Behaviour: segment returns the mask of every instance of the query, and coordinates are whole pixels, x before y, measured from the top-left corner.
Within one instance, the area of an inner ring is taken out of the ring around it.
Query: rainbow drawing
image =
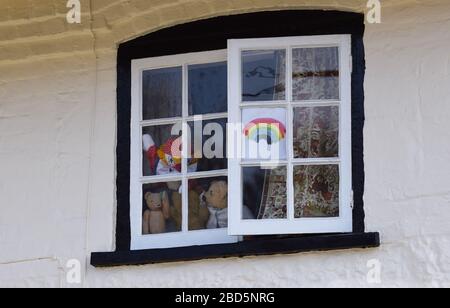
[[[277,120],[272,118],[261,118],[253,120],[248,124],[247,124],[244,130],[244,134],[247,139],[257,142],[261,140],[266,140],[268,144],[274,144],[284,139],[286,135],[286,128],[284,124]]]

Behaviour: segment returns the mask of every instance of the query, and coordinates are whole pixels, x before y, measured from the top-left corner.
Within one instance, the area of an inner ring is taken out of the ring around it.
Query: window
[[[337,249],[379,247],[379,233],[365,233],[363,196],[364,188],[363,132],[364,120],[364,15],[345,12],[308,10],[304,11],[272,11],[211,18],[163,29],[120,45],[118,52],[117,77],[117,214],[115,251],[92,253],[91,264],[95,266],[131,265],[210,258],[287,253]],[[205,212],[205,194],[212,191],[225,192],[227,186],[229,196],[217,198],[225,209]],[[228,153],[228,159],[212,155],[196,155],[206,148],[213,154]]]
[[[229,40],[229,107],[231,123],[242,123],[243,133],[238,135],[241,148],[236,155],[240,159],[230,159],[230,177],[236,180],[230,187],[230,235],[327,233],[352,232],[351,114],[351,36],[336,36],[318,36],[239,40]],[[253,218],[249,219],[248,211]]]
[[[238,237],[228,235],[227,219],[216,219],[216,217],[227,217],[228,195],[228,177],[226,153],[226,127],[228,120],[227,107],[227,50],[136,60],[132,64],[133,91],[132,95],[131,168],[131,181],[130,192],[132,242],[130,247],[134,250],[237,242]],[[219,198],[222,209],[214,209],[208,206],[208,200]]]
[[[350,36],[310,36],[243,40],[230,40],[228,50],[196,53],[136,60],[132,62],[132,81],[131,181],[130,192],[132,240],[130,247],[134,250],[237,242],[241,235],[256,235],[352,232],[351,206],[350,77]]]

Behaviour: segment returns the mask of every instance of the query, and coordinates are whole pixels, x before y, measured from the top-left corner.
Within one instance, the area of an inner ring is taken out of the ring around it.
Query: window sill
[[[177,248],[134,251],[125,251],[92,253],[91,258],[91,265],[95,267],[108,267],[151,264],[171,262],[190,261],[205,259],[237,257],[284,254],[291,254],[304,252],[337,250],[361,248],[374,248],[380,246],[380,240],[379,233],[351,233],[349,234],[319,235],[314,235],[273,239],[257,239],[249,240],[233,244],[227,244],[187,247]]]

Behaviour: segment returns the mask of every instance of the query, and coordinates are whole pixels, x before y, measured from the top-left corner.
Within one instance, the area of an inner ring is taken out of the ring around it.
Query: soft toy
[[[210,185],[209,189],[202,196],[202,201],[205,202],[210,213],[208,222],[207,223],[207,228],[210,229],[224,228],[228,227],[228,186],[227,181],[222,180],[220,181],[213,181]],[[243,219],[247,220],[256,219],[251,211],[247,206],[243,205]]]
[[[145,134],[143,137],[143,149],[149,162],[152,175],[166,175],[172,173],[181,173],[181,164],[182,160],[181,153],[181,138],[171,138],[158,148],[157,147],[151,135]],[[194,172],[197,170],[197,160],[193,159],[188,159],[188,172]]]
[[[188,211],[188,227],[189,231],[202,230],[206,228],[206,224],[208,220],[209,216],[209,212],[207,208],[200,200],[199,194],[195,189],[189,190],[188,203],[189,204]],[[170,193],[172,205],[174,205],[170,209],[171,217],[175,223],[177,230],[181,230],[182,220],[182,197],[179,191],[179,187],[172,187]]]
[[[144,235],[149,234],[158,234],[166,232],[166,221],[170,216],[169,200],[166,192],[162,192],[158,193],[146,192],[144,198],[148,209],[145,210],[143,217],[143,225],[142,232]]]
[[[213,181],[210,185],[209,189],[204,193],[202,197],[206,204],[210,213],[209,219],[207,223],[207,228],[209,229],[226,228],[228,225],[228,186],[226,181]]]

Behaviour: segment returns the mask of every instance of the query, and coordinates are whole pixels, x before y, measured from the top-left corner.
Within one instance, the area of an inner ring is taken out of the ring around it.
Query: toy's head
[[[166,193],[165,192],[157,193],[147,192],[144,197],[148,208],[152,211],[155,211],[162,210],[163,205],[168,204],[168,198]]]
[[[217,209],[222,209],[227,208],[228,204],[228,186],[226,181],[216,181],[212,182],[208,190],[204,194],[203,198],[207,205]]]
[[[167,142],[158,149],[158,156],[161,162],[164,166],[168,168],[169,172],[181,172],[181,163],[182,159],[181,150],[181,138],[170,138]]]
[[[182,170],[182,151],[181,138],[179,137],[177,138],[171,138],[163,145],[159,148],[157,152],[161,165],[156,172],[159,174],[176,173],[180,173]],[[193,172],[197,171],[197,166],[198,160],[191,157],[188,161],[188,171]]]

